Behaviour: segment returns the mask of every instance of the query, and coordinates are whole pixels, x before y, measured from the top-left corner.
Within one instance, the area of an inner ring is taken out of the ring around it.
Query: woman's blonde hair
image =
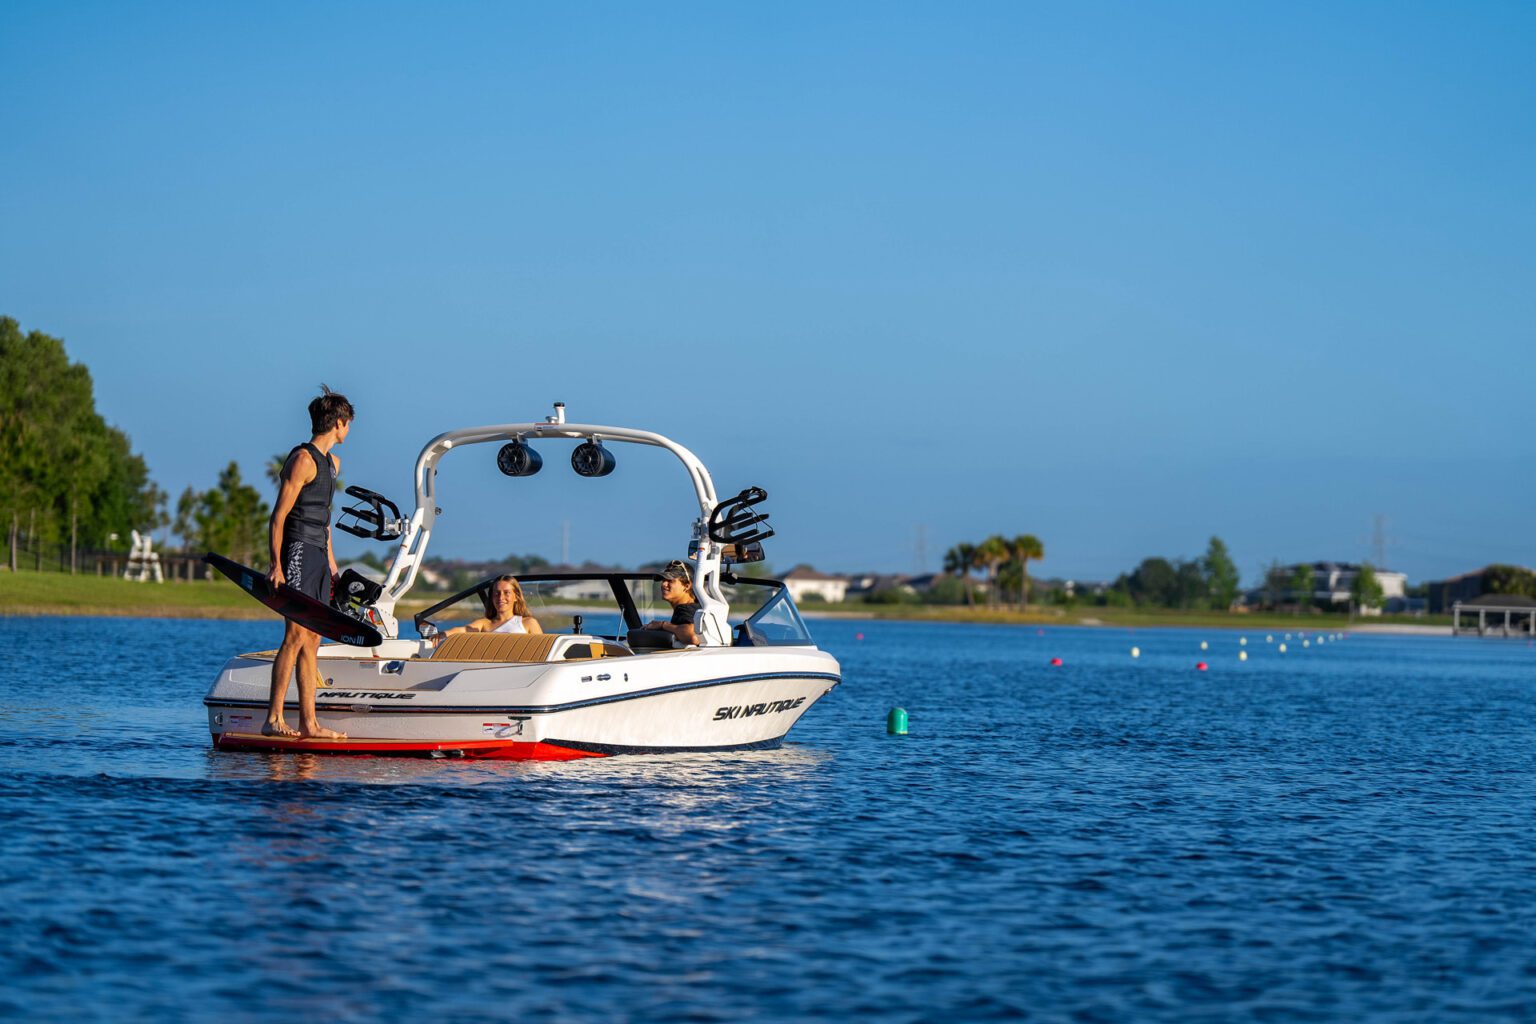
[[[512,585],[514,598],[513,603],[513,613],[518,616],[525,616],[529,614],[523,589],[515,577],[509,574],[503,574],[494,580],[490,589],[487,594],[488,615],[493,615],[495,611],[494,596],[496,585],[506,581]]]

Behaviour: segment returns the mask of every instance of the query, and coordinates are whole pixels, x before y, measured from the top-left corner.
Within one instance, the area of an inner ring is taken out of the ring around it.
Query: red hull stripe
[[[606,756],[599,752],[574,749],[544,742],[518,742],[502,740],[436,741],[390,741],[374,739],[345,740],[297,739],[227,732],[213,735],[214,748],[223,751],[268,751],[395,756],[430,756],[434,754],[475,759],[520,760],[566,760]]]

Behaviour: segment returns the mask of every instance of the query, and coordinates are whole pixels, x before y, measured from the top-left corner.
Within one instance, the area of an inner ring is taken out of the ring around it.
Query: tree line
[[[199,553],[210,551],[217,552],[243,564],[264,567],[269,559],[268,546],[268,531],[271,508],[260,491],[243,479],[238,464],[232,460],[220,473],[215,486],[207,490],[187,487],[178,499],[172,530],[182,541],[183,549]]]
[[[146,461],[133,450],[127,434],[107,424],[95,409],[92,377],[84,364],[70,363],[62,341],[38,331],[23,332],[16,319],[0,316],[0,466],[0,529],[8,531],[11,568],[15,568],[21,538],[37,553],[47,547],[126,549],[131,529],[147,533],[165,524],[166,494],[150,479]]]
[[[1240,575],[1225,543],[1213,535],[1204,556],[1189,560],[1171,560],[1160,557],[1147,558],[1129,573],[1121,574],[1104,592],[1094,596],[1097,603],[1185,609],[1230,608],[1240,592]],[[1029,589],[1029,562],[1044,558],[1044,544],[1033,534],[1021,534],[1010,539],[996,534],[978,543],[962,542],[945,551],[943,566],[945,574],[960,582],[967,604],[974,604],[974,573],[984,572],[988,607],[1015,602],[1021,611],[1027,608]],[[1061,591],[1047,595],[1051,603],[1063,603],[1076,599]],[[941,602],[947,598],[942,590],[935,595]]]
[[[70,362],[63,341],[39,331],[23,332],[17,319],[0,316],[0,453],[0,531],[8,531],[9,568],[44,567],[42,551],[65,552],[86,551],[125,552],[131,531],[147,534],[169,525],[187,551],[221,551],[240,561],[251,562],[264,554],[270,508],[262,494],[243,480],[238,465],[230,461],[209,490],[186,489],[177,501],[173,519],[167,510],[167,495],[150,477],[148,466],[124,432],[107,424],[95,407],[93,381],[86,365]],[[18,551],[28,551],[30,565],[19,565]]]
[[[1188,559],[1151,556],[1091,595],[1077,595],[1059,584],[1044,596],[1047,604],[1074,604],[1084,600],[1100,606],[1133,607],[1186,610],[1230,610],[1242,594],[1240,573],[1224,540],[1212,535],[1203,556]],[[1027,607],[1030,562],[1044,557],[1044,547],[1037,537],[1025,534],[1010,540],[997,534],[979,543],[962,542],[948,549],[944,556],[945,581],[930,588],[926,599],[934,603],[975,603],[976,573],[984,574],[986,599],[989,608],[1016,602],[1021,611]],[[1313,606],[1316,586],[1312,565],[1287,567],[1275,562],[1266,567],[1264,581],[1256,593],[1259,605],[1268,611],[1288,607],[1299,613]],[[1350,586],[1351,602],[1355,609],[1380,606],[1384,591],[1370,563],[1361,566]]]
[[[1205,555],[1194,559],[1145,558],[1131,573],[1121,574],[1100,597],[1100,604],[1119,606],[1138,606],[1185,610],[1231,610],[1241,595],[1240,575],[1227,546],[1218,536],[1211,536]],[[1311,609],[1316,602],[1317,580],[1312,564],[1288,566],[1275,561],[1265,567],[1263,581],[1255,593],[1257,607],[1270,612],[1288,608],[1297,613]],[[1383,588],[1370,562],[1360,565],[1350,585],[1351,610],[1380,606],[1384,597]]]
[[[1487,592],[1495,594],[1517,595],[1536,598],[1536,573],[1523,567],[1505,564],[1491,564],[1484,571],[1484,581]]]
[[[1132,572],[1121,574],[1108,589],[1106,603],[1177,609],[1228,609],[1236,602],[1240,589],[1240,575],[1225,543],[1219,537],[1211,536],[1204,556],[1194,559],[1168,559],[1161,557],[1145,558]]]

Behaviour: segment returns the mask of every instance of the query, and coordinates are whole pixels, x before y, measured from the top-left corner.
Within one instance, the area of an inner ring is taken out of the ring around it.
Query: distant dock
[[[1494,602],[1484,598],[1469,602],[1455,602],[1452,611],[1452,635],[1474,635],[1482,637],[1536,637],[1536,600],[1512,595],[1500,595]]]

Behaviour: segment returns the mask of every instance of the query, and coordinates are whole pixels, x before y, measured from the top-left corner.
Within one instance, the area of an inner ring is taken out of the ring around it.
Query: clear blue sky
[[[0,8],[0,312],[58,337],[94,372],[101,411],[129,434],[166,490],[207,486],[231,457],[259,480],[263,461],[305,434],[303,407],[322,380],[350,395],[360,415],[344,454],[347,480],[406,498],[414,456],[427,437],[456,426],[537,418],[558,398],[581,420],[655,428],[696,449],[727,491],[762,483],[781,534],[769,547],[773,565],[911,571],[921,526],[931,569],[955,541],[1032,531],[1046,542],[1041,574],[1110,579],[1147,555],[1196,556],[1219,533],[1251,581],[1264,561],[1369,557],[1373,516],[1387,516],[1388,561],[1418,581],[1502,560],[1536,565],[1531,392],[1536,373],[1536,6],[1521,3],[668,5],[11,3]],[[573,557],[629,562],[677,553],[687,537],[687,481],[656,452],[638,452],[605,481],[576,480],[553,449],[539,479],[507,481],[479,448],[445,462],[439,554],[558,553],[567,519]]]

